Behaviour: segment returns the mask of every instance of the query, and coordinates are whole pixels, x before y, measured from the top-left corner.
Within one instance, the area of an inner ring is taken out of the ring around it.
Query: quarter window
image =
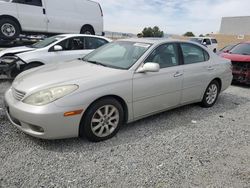
[[[199,47],[195,45],[186,43],[182,43],[184,44],[181,44],[182,53],[183,53],[184,64],[190,64],[204,62],[209,60],[209,55],[206,51]]]
[[[178,48],[176,44],[165,44],[156,48],[146,60],[145,63],[148,62],[154,62],[159,64],[160,66],[160,68],[164,68],[168,67],[177,66],[179,63],[178,52]]]
[[[17,3],[29,5],[38,6],[42,6],[42,1],[40,0],[14,0],[11,2]]]

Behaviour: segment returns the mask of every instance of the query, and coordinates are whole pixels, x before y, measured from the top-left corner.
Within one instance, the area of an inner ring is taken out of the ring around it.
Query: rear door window
[[[192,44],[186,43],[182,43],[181,45],[180,43],[181,49],[183,54],[184,64],[192,64],[197,63],[204,62],[209,60],[209,55],[205,50],[198,46]]]
[[[100,38],[90,37],[85,37],[85,49],[96,49],[108,43],[106,40]]]

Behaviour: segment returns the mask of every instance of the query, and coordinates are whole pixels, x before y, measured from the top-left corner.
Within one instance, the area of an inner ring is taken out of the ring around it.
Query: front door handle
[[[183,75],[183,73],[177,72],[176,72],[174,76],[175,77],[179,77]]]
[[[208,69],[206,70],[214,70],[214,67],[210,66],[206,68]]]

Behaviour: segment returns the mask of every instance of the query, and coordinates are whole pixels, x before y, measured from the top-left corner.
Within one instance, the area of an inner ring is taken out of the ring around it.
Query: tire
[[[24,71],[34,68],[44,65],[42,63],[34,62],[35,63],[30,63],[23,68],[23,72]]]
[[[7,18],[4,18],[0,20],[0,38],[7,40],[12,40],[16,39],[19,35],[21,31],[19,26],[17,22],[11,19]]]
[[[218,82],[219,81],[213,80],[208,86],[204,94],[203,99],[201,103],[201,106],[205,108],[213,107],[216,102],[218,98],[220,90],[220,86]]]
[[[82,119],[79,132],[81,137],[85,137],[90,141],[94,142],[98,142],[106,140],[111,138],[116,135],[120,128],[124,120],[124,110],[122,106],[118,101],[113,98],[104,98],[100,100],[91,105]],[[109,113],[104,113],[106,112],[106,108],[107,108]],[[106,116],[101,116],[101,115],[105,115]],[[112,123],[113,125],[110,124]]]
[[[90,26],[83,26],[80,32],[80,34],[84,34],[95,35],[95,33],[94,29]]]

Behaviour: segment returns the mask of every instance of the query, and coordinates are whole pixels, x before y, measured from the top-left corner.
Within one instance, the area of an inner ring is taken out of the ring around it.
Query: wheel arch
[[[112,98],[116,100],[122,105],[124,112],[124,122],[125,124],[128,120],[128,116],[129,114],[128,110],[128,106],[125,100],[121,97],[117,95],[109,94],[111,95],[106,95],[98,98],[91,103],[87,108],[86,110],[85,108],[85,112],[89,110],[92,105],[98,101],[106,98]],[[82,118],[81,122],[85,117],[85,114],[87,113],[84,113],[82,117]]]
[[[80,30],[81,32],[83,28],[88,27],[92,29],[94,33],[95,36],[95,31],[94,27],[90,24],[86,24],[82,26]]]
[[[218,77],[217,77],[213,79],[209,84],[214,81],[217,81],[219,84],[219,92],[221,92],[222,86],[222,80]]]
[[[0,15],[0,20],[6,18],[10,19],[14,21],[18,24],[19,27],[21,32],[22,32],[22,28],[20,23],[18,19],[13,16],[7,15]]]

